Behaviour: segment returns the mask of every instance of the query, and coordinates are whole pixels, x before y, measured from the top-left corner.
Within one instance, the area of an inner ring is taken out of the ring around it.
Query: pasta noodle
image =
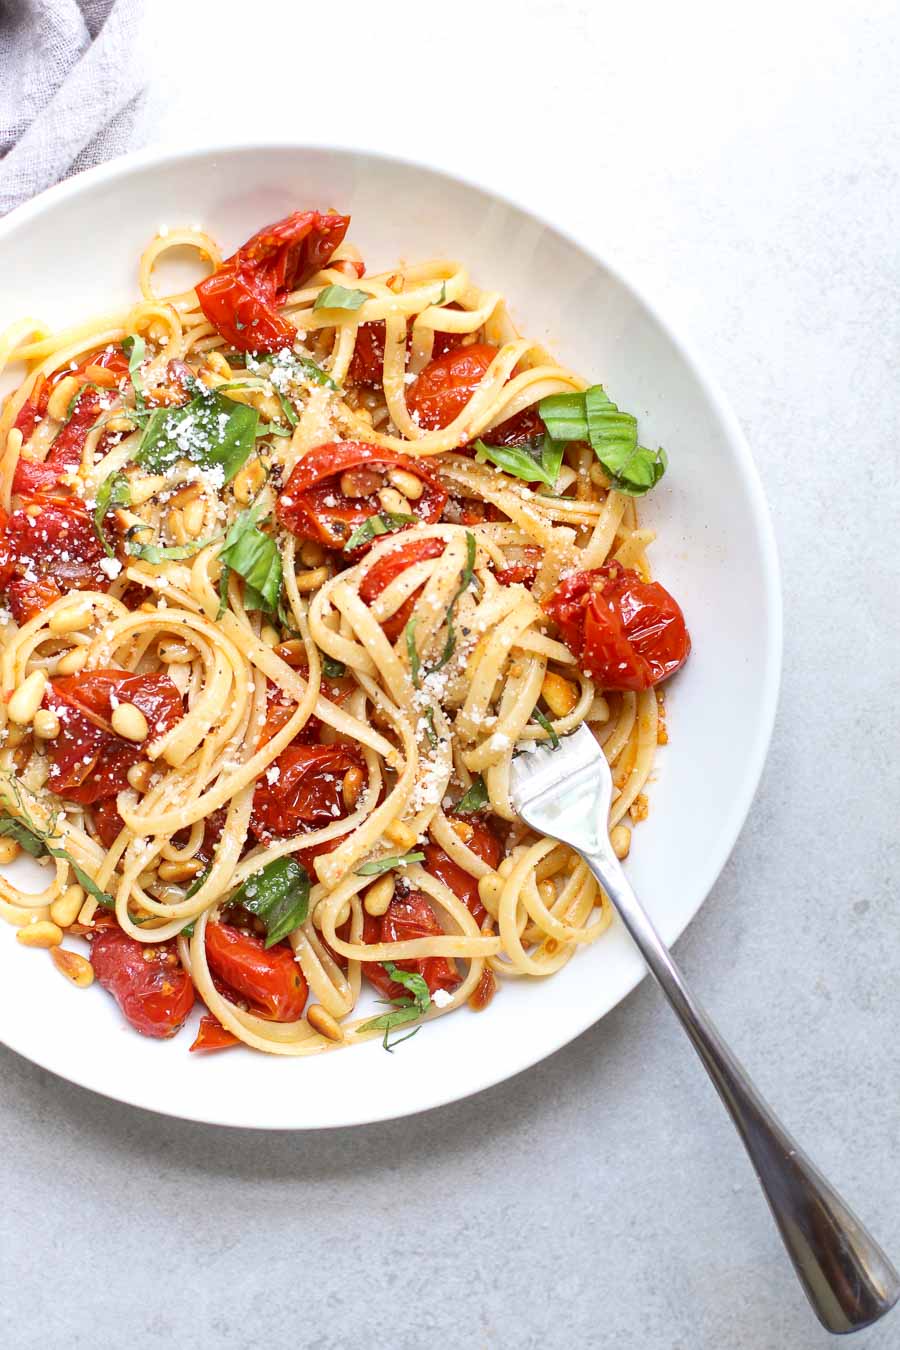
[[[3,623],[0,633],[0,826],[8,860],[17,843],[52,863],[45,887],[33,894],[0,876],[0,911],[28,945],[57,945],[64,934],[88,938],[93,968],[139,1031],[172,1035],[198,995],[208,1011],[196,1049],[238,1042],[273,1055],[311,1055],[471,1005],[482,1009],[505,978],[549,976],[608,928],[611,907],[583,862],[565,846],[527,831],[509,803],[509,769],[516,747],[591,726],[614,769],[613,842],[624,857],[663,732],[658,684],[688,653],[644,650],[659,637],[629,629],[631,606],[657,592],[645,554],[654,534],[638,525],[633,483],[601,457],[587,383],[513,328],[500,293],[479,289],[463,265],[440,258],[369,277],[336,214],[295,213],[224,260],[214,239],[196,228],[160,233],[140,258],[140,300],[130,308],[55,334],[30,318],[0,334],[0,368],[18,363],[24,374],[0,413]],[[194,249],[208,277],[181,295],[157,295],[153,270],[171,247]],[[557,439],[548,408],[587,408],[584,434]],[[625,662],[601,668],[600,622],[614,623]],[[386,1012],[358,1008],[368,981],[389,1000]]]

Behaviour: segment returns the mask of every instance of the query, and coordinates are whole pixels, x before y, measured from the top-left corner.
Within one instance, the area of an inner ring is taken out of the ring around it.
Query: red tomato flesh
[[[223,1049],[240,1044],[238,1038],[229,1031],[211,1014],[206,1014],[201,1019],[196,1037],[190,1048],[190,1052],[209,1052]]]
[[[681,608],[667,590],[657,582],[645,582],[636,571],[612,562],[599,569],[574,573],[564,579],[542,605],[558,626],[562,637],[587,674],[605,690],[640,691],[651,688],[676,672],[685,663],[692,647]]]
[[[302,1014],[308,994],[307,984],[289,946],[280,943],[266,950],[261,939],[222,922],[208,922],[206,929],[206,956],[211,971],[239,996],[247,1001],[252,1011],[260,1017],[279,1022],[295,1022]]]
[[[383,321],[360,325],[346,381],[347,385],[378,387],[382,386],[386,329]],[[465,334],[435,332],[431,359],[437,358],[459,347]],[[459,309],[457,305],[447,307]]]
[[[435,523],[440,517],[447,499],[447,493],[436,479],[415,459],[363,442],[334,442],[319,447],[304,456],[295,467],[279,497],[276,513],[278,521],[298,537],[318,541],[330,548],[341,549],[356,527],[382,510],[376,494],[363,497],[347,497],[340,490],[340,475],[354,469],[390,470],[402,469],[415,475],[421,482],[424,490],[418,500],[410,502],[410,513],[424,523]],[[364,545],[354,552],[354,557],[360,556],[370,545]]]
[[[110,721],[115,701],[131,703],[143,713],[149,725],[149,742],[168,731],[183,715],[182,697],[167,674],[135,675],[120,670],[100,670],[49,681],[44,697],[44,706],[57,714],[61,724],[60,734],[47,745],[51,766],[46,787],[67,799],[89,804],[115,795],[127,785],[127,771],[144,756],[144,746],[119,737],[112,729]],[[114,822],[111,816],[98,827],[112,830]]]
[[[116,926],[105,926],[93,935],[91,943],[91,961],[97,980],[116,1000],[127,1021],[142,1035],[158,1038],[169,1038],[177,1033],[194,1004],[194,988],[190,977],[180,964],[175,944],[171,941],[157,945],[136,941]]]
[[[461,413],[481,383],[498,349],[486,344],[477,344],[449,351],[426,365],[409,389],[407,396],[407,409],[418,425],[429,430],[446,427]]]
[[[322,827],[348,814],[342,795],[343,777],[351,767],[364,768],[364,762],[358,749],[347,744],[311,745],[293,742],[278,757],[255,787],[250,829],[263,843],[273,838],[285,838]]]
[[[477,879],[451,859],[437,843],[431,842],[424,847],[425,860],[423,865],[428,872],[446,885],[467,907],[480,927],[487,916],[487,912],[480,899]],[[487,821],[477,816],[464,815],[447,817],[465,823],[472,828],[472,836],[465,841],[468,847],[494,870],[498,867],[503,854],[502,845]]]
[[[445,543],[440,537],[420,540],[412,540],[386,553],[368,570],[360,586],[359,593],[362,600],[369,605],[404,571],[414,563],[439,557],[445,549]],[[417,599],[421,592],[421,586],[407,598],[391,618],[381,625],[386,637],[393,642],[400,636],[412,614]]]
[[[277,311],[288,294],[327,264],[345,236],[350,218],[336,213],[298,212],[258,232],[196,287],[199,304],[206,318],[231,345],[240,351],[271,351],[283,346],[292,346],[297,336],[296,327]]]
[[[111,581],[99,565],[104,555],[84,503],[79,499],[36,496],[9,516],[0,535],[0,588],[5,590],[10,608],[17,622],[22,624],[67,592],[80,589],[107,590]]]
[[[402,895],[395,894],[386,913],[379,918],[365,914],[363,941],[368,944],[408,941],[431,936],[444,936],[444,932],[427,897],[420,892],[415,891]],[[431,957],[423,959],[395,963],[400,970],[421,973],[432,995],[436,989],[452,990],[460,983],[460,977],[453,963],[445,957]],[[400,984],[392,980],[381,963],[365,962],[362,967],[363,972],[376,989],[387,999],[408,996],[408,991]]]

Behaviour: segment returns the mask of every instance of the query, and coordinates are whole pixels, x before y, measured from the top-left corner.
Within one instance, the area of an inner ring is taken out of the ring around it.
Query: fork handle
[[[900,1277],[876,1241],[799,1147],[770,1110],[696,998],[632,889],[611,849],[604,840],[595,852],[581,854],[613,904],[691,1040],[744,1143],[798,1277],[818,1318],[828,1331],[841,1334],[863,1329],[885,1315],[900,1297]]]

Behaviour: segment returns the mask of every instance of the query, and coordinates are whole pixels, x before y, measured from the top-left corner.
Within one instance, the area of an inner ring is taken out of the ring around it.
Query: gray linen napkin
[[[0,215],[69,174],[133,147],[134,127],[144,81],[140,21],[144,0],[0,0]]]

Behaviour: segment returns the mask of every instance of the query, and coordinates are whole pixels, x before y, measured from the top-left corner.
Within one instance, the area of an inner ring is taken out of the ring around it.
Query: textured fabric
[[[0,215],[69,174],[133,147],[135,118],[144,84],[140,19],[144,0],[0,0]]]

